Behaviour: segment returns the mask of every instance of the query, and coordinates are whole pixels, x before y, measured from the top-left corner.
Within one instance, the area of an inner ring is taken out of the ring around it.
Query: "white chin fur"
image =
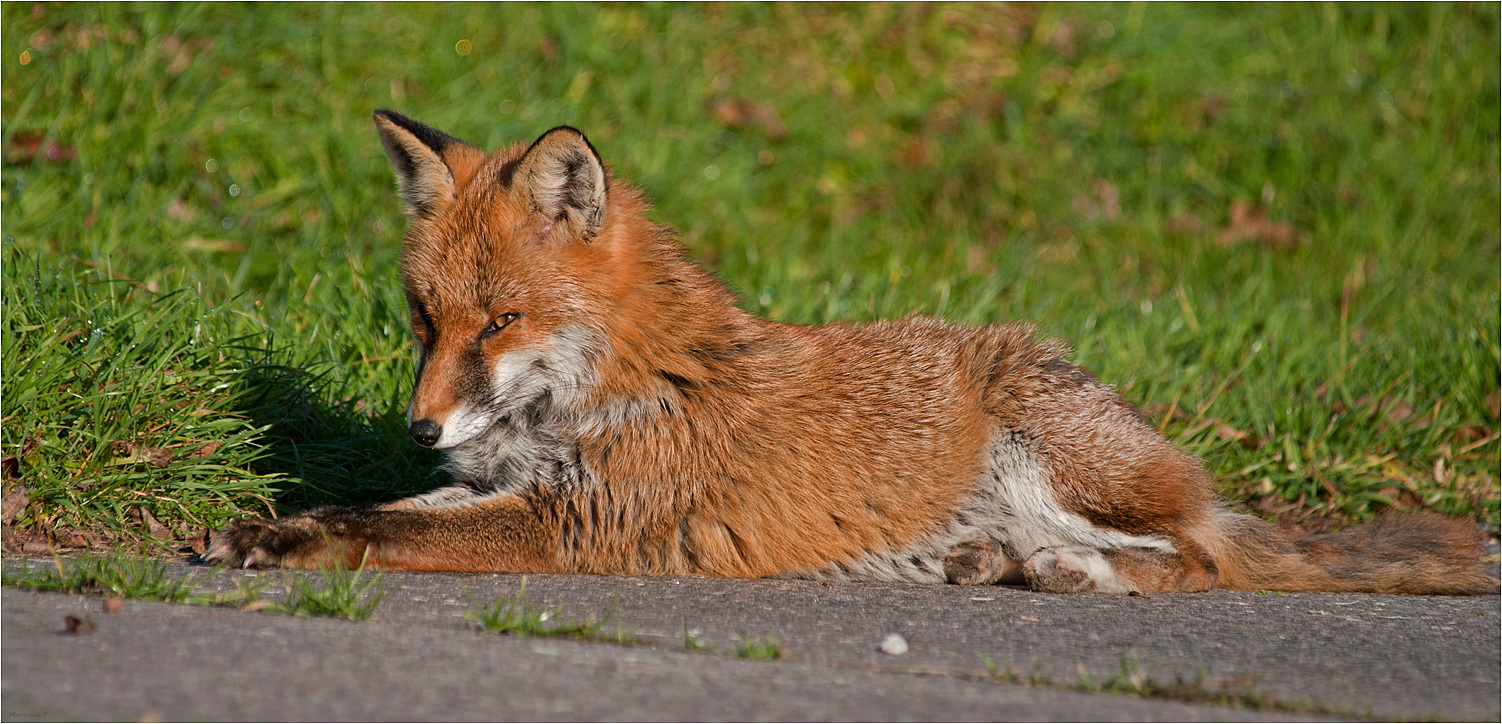
[[[587,394],[592,378],[590,358],[597,345],[593,334],[584,329],[566,327],[554,333],[547,348],[517,350],[498,359],[491,369],[490,389],[498,395],[499,402],[481,409],[476,409],[467,404],[459,406],[445,421],[440,439],[434,448],[451,449],[472,441],[504,415],[508,415],[543,394],[552,392],[555,401],[566,408],[577,407]]]
[[[451,414],[442,427],[442,434],[434,447],[438,449],[450,449],[463,444],[471,440],[486,429],[494,420],[494,415],[472,411],[467,405],[458,408]]]

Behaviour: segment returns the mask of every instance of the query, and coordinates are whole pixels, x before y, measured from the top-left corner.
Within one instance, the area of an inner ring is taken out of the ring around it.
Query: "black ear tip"
[[[393,110],[381,108],[383,109],[377,109],[372,112],[372,120],[377,121],[384,120],[397,126],[410,131],[420,128],[426,128],[425,126],[402,114]]]
[[[556,134],[576,136],[587,144],[590,143],[583,132],[578,129],[571,126],[561,125],[550,129],[542,134],[534,141],[534,145],[542,140],[547,138]]]
[[[564,136],[572,136],[582,143],[603,167],[603,161],[598,151],[583,132],[571,126],[561,125],[549,130],[540,135],[529,147],[528,151],[542,143],[546,139],[557,134]]]
[[[455,138],[437,129],[414,120],[400,113],[387,109],[377,109],[371,114],[377,122],[383,119],[415,136],[418,140],[436,152],[441,153],[445,147],[460,141]]]

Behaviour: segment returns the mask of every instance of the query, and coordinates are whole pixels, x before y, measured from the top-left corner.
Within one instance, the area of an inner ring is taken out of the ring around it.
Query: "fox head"
[[[606,169],[585,135],[569,127],[554,128],[524,149],[517,145],[492,154],[391,111],[379,110],[373,116],[384,149],[393,165],[408,222],[401,258],[401,274],[419,355],[416,381],[408,413],[410,435],[423,446],[449,449],[467,444],[502,421],[536,417],[554,406],[571,404],[591,386],[593,360],[599,347],[598,316],[588,312],[609,305],[610,290],[599,283],[620,252],[611,236],[612,196]]]

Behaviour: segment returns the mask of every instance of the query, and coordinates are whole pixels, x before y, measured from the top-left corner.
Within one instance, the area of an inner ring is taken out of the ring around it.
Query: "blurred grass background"
[[[925,312],[971,323],[1026,319],[1075,345],[1075,360],[1115,385],[1180,445],[1204,457],[1222,492],[1242,508],[1307,529],[1325,529],[1396,505],[1498,522],[1499,232],[1499,52],[1498,5],[1215,4],[911,5],[136,5],[4,3],[0,111],[3,122],[3,457],[7,547],[192,540],[236,514],[388,498],[438,485],[434,456],[406,439],[404,413],[413,364],[395,265],[403,221],[369,112],[388,106],[487,148],[530,139],[560,123],[584,129],[616,173],[645,188],[664,223],[756,313],[794,323],[853,322]]]

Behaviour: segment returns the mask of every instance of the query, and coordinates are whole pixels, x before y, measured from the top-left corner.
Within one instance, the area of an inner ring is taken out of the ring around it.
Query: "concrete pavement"
[[[227,609],[128,601],[120,614],[105,614],[98,598],[8,590],[3,591],[3,717],[6,721],[72,719],[661,720],[1282,720],[1330,715],[1494,721],[1500,719],[1499,597],[1442,598],[1333,594],[1266,595],[1223,591],[1146,598],[1112,595],[1053,596],[1014,589],[669,578],[528,576],[527,597],[536,604],[564,606],[563,617],[615,613],[643,646],[482,634],[462,613],[517,591],[520,576],[391,573],[385,578],[386,597],[370,622],[310,619]],[[1121,671],[1123,660],[1135,660],[1135,674],[1163,683],[1184,680],[1313,705],[1315,713],[1234,709],[1161,699],[1095,695],[1068,690],[1086,676],[1097,682]],[[736,660],[731,653],[742,636],[775,635],[787,655],[779,661]],[[268,595],[278,592],[289,573],[233,571],[205,578],[204,588],[233,592],[236,579],[269,582]],[[997,683],[989,677],[981,656],[1027,680],[1035,662],[1048,688]],[[90,618],[97,630],[85,636],[62,633],[66,614]],[[719,654],[681,652],[685,625]],[[896,656],[877,651],[884,637],[895,632],[904,636],[910,650]],[[174,563],[174,574],[207,572]]]

